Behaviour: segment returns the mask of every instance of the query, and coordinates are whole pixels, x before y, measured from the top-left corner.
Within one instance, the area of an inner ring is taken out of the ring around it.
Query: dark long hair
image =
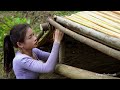
[[[12,70],[12,65],[13,67],[12,62],[15,56],[14,47],[17,48],[18,48],[17,43],[18,42],[24,42],[25,37],[26,35],[26,33],[27,29],[31,26],[28,24],[17,24],[19,25],[15,25],[10,31],[10,34],[5,36],[4,41],[3,49],[4,51],[4,70],[7,74],[8,73]]]

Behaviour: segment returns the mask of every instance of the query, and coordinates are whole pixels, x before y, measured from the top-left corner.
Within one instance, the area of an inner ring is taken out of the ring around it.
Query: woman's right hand
[[[54,34],[53,37],[54,41],[58,43],[60,43],[64,35],[65,34],[58,29],[56,29]]]

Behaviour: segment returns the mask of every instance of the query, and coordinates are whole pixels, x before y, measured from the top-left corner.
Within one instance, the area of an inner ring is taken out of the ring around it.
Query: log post
[[[60,45],[59,54],[59,63],[64,63],[65,53],[65,42],[63,40]]]
[[[52,25],[57,28],[63,32],[76,40],[77,40],[93,48],[99,50],[97,51],[101,51],[101,52],[106,54],[119,60],[120,60],[120,51],[118,51],[109,47],[104,45],[100,43],[95,41],[83,36],[76,33],[66,28],[65,28],[50,18],[48,18],[48,22]]]
[[[57,64],[55,69],[55,73],[57,73],[61,75],[65,76],[71,79],[120,79],[120,78],[106,75],[105,74],[101,74],[93,72],[78,68],[70,66],[63,64]]]

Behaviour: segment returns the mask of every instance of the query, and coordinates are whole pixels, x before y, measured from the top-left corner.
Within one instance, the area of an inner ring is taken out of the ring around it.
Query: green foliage
[[[7,35],[9,33],[9,29],[10,31],[11,29],[14,25],[26,23],[30,24],[30,19],[23,18],[15,17],[4,17],[0,19],[0,47],[4,46],[3,45],[3,40],[6,34]]]

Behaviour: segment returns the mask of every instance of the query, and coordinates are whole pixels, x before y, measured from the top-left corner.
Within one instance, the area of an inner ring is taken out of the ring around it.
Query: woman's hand
[[[54,34],[53,37],[54,41],[60,43],[64,35],[64,33],[57,29],[56,29]]]

